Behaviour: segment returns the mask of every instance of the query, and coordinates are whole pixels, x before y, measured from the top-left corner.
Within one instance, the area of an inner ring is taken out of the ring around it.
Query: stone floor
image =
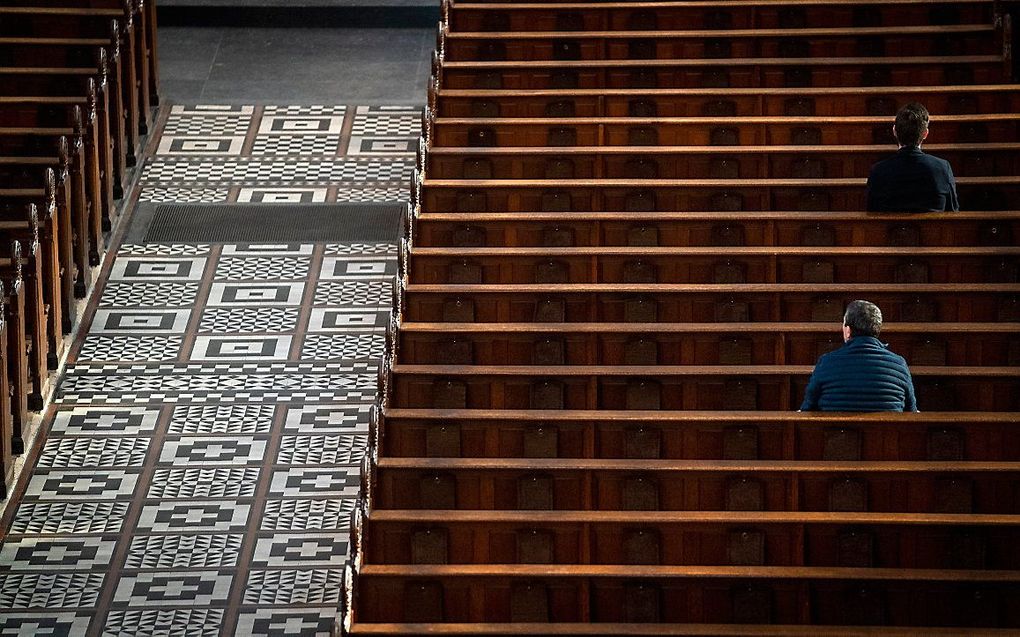
[[[0,549],[0,635],[174,636],[237,635],[326,635],[337,610],[349,512],[358,488],[358,463],[364,449],[395,264],[395,244],[142,244],[121,244],[97,291],[99,302],[86,333],[75,345],[44,426],[49,431],[24,492],[15,494],[2,520],[6,537]],[[142,201],[296,202],[402,200],[417,133],[417,110],[398,106],[176,105],[164,116],[162,134],[144,168],[139,191]]]

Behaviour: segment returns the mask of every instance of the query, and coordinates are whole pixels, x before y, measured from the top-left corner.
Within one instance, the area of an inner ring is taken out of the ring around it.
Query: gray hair
[[[882,313],[876,304],[863,300],[855,300],[848,304],[844,317],[843,323],[850,328],[851,337],[860,336],[868,336],[877,337],[881,331],[882,323]]]

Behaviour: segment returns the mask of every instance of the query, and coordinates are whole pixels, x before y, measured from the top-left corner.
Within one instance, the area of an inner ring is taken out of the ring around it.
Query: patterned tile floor
[[[7,507],[0,557],[0,635],[116,636],[328,635],[339,599],[341,570],[347,551],[346,527],[358,486],[358,464],[366,444],[368,410],[374,398],[376,361],[381,357],[395,257],[394,244],[128,244],[119,247],[87,333],[76,343],[45,425],[50,430],[23,493]],[[345,106],[174,106],[141,178],[141,201],[290,201],[401,200],[416,138],[417,109]]]

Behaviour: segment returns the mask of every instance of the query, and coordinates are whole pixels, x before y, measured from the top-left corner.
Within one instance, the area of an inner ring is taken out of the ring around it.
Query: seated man
[[[845,313],[843,329],[844,344],[841,348],[820,357],[808,383],[801,411],[837,411],[860,412],[895,411],[917,411],[911,374],[904,359],[890,351],[878,338],[882,324],[881,311],[875,304],[857,299],[849,304]]]
[[[928,134],[929,113],[923,105],[911,102],[899,110],[892,129],[899,145],[899,151],[894,156],[876,163],[872,168],[867,183],[867,207],[869,211],[884,212],[905,212],[958,211],[959,205],[953,173],[948,161],[924,153],[919,147]]]

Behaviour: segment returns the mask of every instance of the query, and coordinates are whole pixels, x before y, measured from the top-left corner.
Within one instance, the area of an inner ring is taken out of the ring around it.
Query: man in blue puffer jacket
[[[820,357],[810,378],[801,411],[845,411],[849,412],[918,411],[910,372],[904,358],[891,352],[878,338],[882,324],[881,310],[869,301],[858,300],[850,303],[844,316],[843,334],[845,343],[841,348]]]

